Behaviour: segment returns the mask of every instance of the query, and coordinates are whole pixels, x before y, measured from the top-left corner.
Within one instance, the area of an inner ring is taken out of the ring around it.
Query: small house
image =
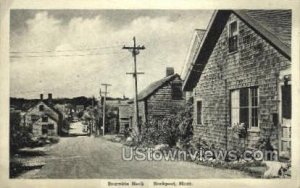
[[[140,125],[141,123],[146,122],[150,119],[161,119],[169,116],[173,112],[177,109],[185,104],[184,96],[182,90],[182,81],[179,75],[174,73],[174,69],[170,67],[166,69],[166,76],[159,80],[152,83],[138,94],[139,118]],[[131,113],[129,117],[129,126],[133,129],[134,119],[134,103],[132,99],[129,102],[131,109],[130,111]]]
[[[63,115],[59,110],[55,109],[52,100],[52,94],[48,94],[48,99],[46,100],[43,99],[43,94],[40,95],[40,100],[27,111],[25,115],[25,126],[29,127],[32,130],[33,136],[37,137],[40,136],[44,135],[53,136],[61,135],[62,134],[62,130],[61,130],[63,123]]]

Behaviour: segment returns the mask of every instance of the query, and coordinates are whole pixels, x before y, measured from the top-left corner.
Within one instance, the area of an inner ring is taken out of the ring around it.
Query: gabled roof
[[[156,91],[161,88],[164,84],[173,80],[176,78],[180,78],[181,77],[177,74],[173,74],[173,75],[168,76],[161,79],[152,83],[147,87],[140,92],[139,91],[138,97],[138,101],[141,101],[149,97],[150,96]],[[133,102],[132,98],[128,103],[132,103]]]
[[[211,19],[206,32],[200,44],[200,48],[196,53],[196,57],[194,62],[190,62],[190,64],[186,65],[186,72],[183,72],[184,76],[183,90],[187,91],[191,91],[195,87],[208,60],[224,28],[231,13],[233,13],[246,24],[251,28],[259,35],[271,44],[275,48],[284,56],[290,60],[291,58],[291,11],[289,10],[219,10],[215,11]]]
[[[41,102],[45,105],[47,106],[56,113],[59,114],[57,115],[62,117],[63,116],[62,112],[61,112],[53,106],[53,104],[48,102],[47,100],[40,100],[34,104],[32,104],[32,106],[27,110],[26,114],[28,113],[36,106]],[[57,122],[59,119],[56,120],[57,119],[49,114],[46,114],[52,117],[52,119],[55,119]]]

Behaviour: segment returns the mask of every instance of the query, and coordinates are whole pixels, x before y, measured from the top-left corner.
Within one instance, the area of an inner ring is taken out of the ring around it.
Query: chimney
[[[43,98],[43,94],[40,94],[40,99],[42,102]]]
[[[174,74],[174,68],[172,67],[167,67],[166,70],[166,77],[170,76]]]
[[[51,104],[52,104],[52,93],[49,93],[48,96],[48,103]]]

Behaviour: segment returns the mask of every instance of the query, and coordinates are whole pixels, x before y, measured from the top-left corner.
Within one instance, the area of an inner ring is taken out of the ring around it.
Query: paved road
[[[247,175],[239,171],[218,169],[197,165],[191,162],[157,161],[123,161],[121,158],[122,145],[121,144],[108,141],[102,137],[98,138],[83,136],[76,137],[70,137],[62,138],[58,144],[51,146],[47,156],[44,157],[46,164],[41,169],[27,172],[18,178],[101,178],[153,178],[252,178]]]

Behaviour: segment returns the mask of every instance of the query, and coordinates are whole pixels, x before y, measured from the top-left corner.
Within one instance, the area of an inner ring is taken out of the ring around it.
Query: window
[[[181,83],[173,83],[172,86],[172,99],[174,100],[178,100],[182,99],[182,94],[183,96],[181,88],[182,87]]]
[[[50,130],[54,130],[54,124],[48,124],[48,129]]]
[[[196,111],[197,115],[196,113],[197,119],[197,124],[200,125],[202,124],[202,101],[197,101],[196,106]]]
[[[244,88],[237,90],[235,90],[231,91],[231,125],[235,126],[236,125],[242,123],[243,123],[249,128],[253,128],[258,127],[258,110],[259,106],[258,101],[258,88],[256,87],[253,87],[249,88]]]
[[[47,116],[43,116],[42,118],[42,122],[48,122],[48,117]]]
[[[39,111],[44,111],[44,105],[40,105],[39,107]]]
[[[33,115],[35,114],[31,115],[31,121],[33,122],[37,121],[40,117],[37,115]]]
[[[281,150],[283,151],[287,151],[291,149],[291,142],[290,141],[286,141],[282,140],[281,143]]]
[[[238,37],[238,28],[237,21],[236,21],[229,23],[229,39],[228,37],[229,51],[230,53],[236,51],[237,51]]]
[[[42,125],[42,132],[43,136],[44,134],[48,134],[48,126],[46,125]]]

